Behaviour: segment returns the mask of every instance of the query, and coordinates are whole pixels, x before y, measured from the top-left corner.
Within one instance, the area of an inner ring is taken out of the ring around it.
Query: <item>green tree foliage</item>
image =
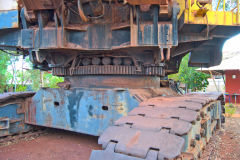
[[[0,52],[0,57],[1,55],[0,62],[0,93],[2,93],[5,91],[13,91],[20,92],[30,90],[36,91],[40,89],[41,87],[58,88],[57,83],[62,82],[65,80],[61,77],[52,76],[52,74],[47,72],[42,72],[38,69],[34,69],[31,67],[32,65],[28,57],[24,60],[29,66],[30,67],[24,68],[21,66],[19,66],[19,62],[18,62],[20,58],[15,56],[10,55],[2,52]]]
[[[179,72],[176,74],[171,75],[170,74],[169,79],[172,79],[176,81],[180,81],[182,83],[186,84],[188,89],[192,89],[192,91],[198,91],[203,89],[207,87],[209,83],[208,82],[209,75],[195,70],[198,68],[194,67],[188,67],[189,54],[185,55],[182,60],[180,65]]]
[[[10,56],[6,54],[1,51],[0,52],[0,58],[1,56],[0,61],[0,93],[1,93],[5,92],[3,91],[6,90],[7,80],[7,70],[10,58]]]
[[[37,69],[31,69],[24,72],[24,77],[23,81],[26,82],[31,85],[31,89],[34,91],[36,91],[40,89],[41,87],[56,88],[60,88],[57,85],[57,83],[65,81],[63,77],[58,77],[54,76],[50,73],[41,71]],[[24,83],[23,86],[26,86]]]
[[[16,88],[16,92],[22,92],[27,91],[27,86],[23,85],[17,85]]]
[[[37,69],[31,69],[24,72],[25,78],[24,76],[24,81],[27,81],[29,85],[30,84],[31,84],[31,88],[33,91],[37,91],[38,90],[42,87],[55,88],[60,88],[57,85],[57,83],[65,81],[63,77],[58,77],[54,76],[50,73],[41,71]]]
[[[36,91],[40,89],[41,85],[41,81],[40,70],[35,69],[31,69],[27,71],[29,74],[31,81],[31,89],[34,91]]]
[[[43,80],[44,84],[44,87],[55,88],[60,88],[56,85],[60,82],[63,82],[64,80],[64,78],[62,77],[53,76],[51,73],[45,72],[44,71],[43,76],[44,82]]]

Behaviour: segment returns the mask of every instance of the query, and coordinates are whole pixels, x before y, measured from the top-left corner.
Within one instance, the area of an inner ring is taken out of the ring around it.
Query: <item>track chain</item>
[[[73,68],[66,68],[62,67],[54,68],[52,69],[53,73],[53,75],[61,76],[74,75],[148,75],[163,76],[164,74],[164,70],[163,72],[162,66],[150,66],[140,67],[141,69],[139,70],[138,71],[136,66],[131,66],[111,65],[90,65],[88,66],[80,66]]]
[[[218,113],[215,106],[221,105],[220,100],[222,99],[222,95],[217,93],[195,93],[174,97],[155,97],[143,102],[136,108],[129,112],[128,116],[121,118],[115,122],[114,126],[109,127],[99,138],[98,143],[102,145],[104,151],[93,151],[90,160],[147,160],[178,159],[194,159],[199,158],[201,151],[209,140],[207,135],[211,135],[218,123],[217,119],[214,119],[214,114]],[[208,129],[206,129],[204,133],[204,124],[208,125]]]

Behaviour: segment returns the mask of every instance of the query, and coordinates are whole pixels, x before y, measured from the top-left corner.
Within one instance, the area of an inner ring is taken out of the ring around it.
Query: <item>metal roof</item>
[[[196,70],[204,72],[208,71],[207,72],[211,71],[217,74],[216,72],[219,72],[220,73],[227,70],[240,70],[240,52],[236,53],[231,57],[227,57],[226,59],[223,59],[220,65],[207,68],[199,68]]]

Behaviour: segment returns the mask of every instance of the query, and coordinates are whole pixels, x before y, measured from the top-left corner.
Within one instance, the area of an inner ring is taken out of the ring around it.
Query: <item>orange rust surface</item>
[[[169,3],[169,0],[126,0],[129,4],[134,5],[138,5],[153,4],[159,4],[164,5]]]
[[[26,6],[27,10],[34,10],[39,9],[37,10],[49,9],[53,9],[60,5],[61,4],[61,0],[40,0],[42,1],[38,0],[33,1],[31,0],[21,0],[21,3],[25,4],[23,5]]]
[[[134,137],[130,140],[126,146],[129,147],[131,147],[138,142],[139,138],[141,134],[141,132],[139,131],[137,131]]]
[[[233,115],[226,113],[225,116],[228,117],[236,118],[240,118],[240,114],[231,114]]]

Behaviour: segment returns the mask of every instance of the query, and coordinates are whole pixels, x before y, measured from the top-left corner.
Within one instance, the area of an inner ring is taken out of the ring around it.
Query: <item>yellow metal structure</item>
[[[184,23],[187,24],[196,24],[215,25],[222,25],[233,26],[240,25],[240,20],[239,15],[240,17],[239,6],[239,0],[237,0],[236,6],[232,9],[227,11],[225,6],[225,0],[220,0],[218,1],[216,10],[213,10],[212,3],[210,0],[209,3],[205,4],[200,4],[198,0],[189,0],[183,1],[185,0],[178,0],[178,2],[180,6],[180,10],[179,18],[181,17],[180,16],[184,16]],[[221,11],[219,9],[220,3],[224,3]]]

